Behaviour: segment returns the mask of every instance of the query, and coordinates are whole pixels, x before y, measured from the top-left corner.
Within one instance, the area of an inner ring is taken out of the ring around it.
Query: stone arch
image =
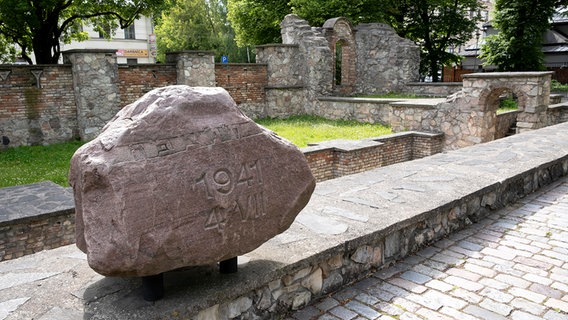
[[[331,71],[333,75],[333,82],[332,87],[335,94],[348,95],[354,92],[356,81],[357,83],[357,59],[355,37],[355,30],[351,22],[347,18],[340,17],[327,20],[323,26],[323,30],[333,55],[334,64]]]
[[[488,139],[493,140],[499,139],[511,134],[517,133],[516,127],[518,115],[524,112],[526,104],[528,100],[527,94],[521,90],[519,86],[513,84],[511,85],[505,85],[501,84],[495,85],[490,84],[487,88],[482,91],[479,97],[479,104],[483,113],[484,111],[487,122],[488,134]],[[500,101],[503,96],[508,94],[511,94],[517,102],[517,111],[509,114],[498,117],[497,111],[500,106]]]
[[[440,118],[441,122],[448,129],[443,132],[447,134],[446,145],[451,148],[468,146],[473,144],[487,142],[495,140],[497,131],[496,114],[499,96],[507,91],[514,93],[518,100],[518,110],[516,114],[516,133],[542,128],[548,125],[547,109],[550,102],[550,88],[552,72],[496,72],[492,73],[475,73],[464,75],[463,88],[461,92],[449,97],[446,103],[442,104],[441,110],[445,110]]]

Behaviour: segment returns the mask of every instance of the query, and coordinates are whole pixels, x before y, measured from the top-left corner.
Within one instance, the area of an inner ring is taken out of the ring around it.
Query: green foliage
[[[453,53],[448,52],[448,48],[452,47],[456,48],[462,45],[470,39],[476,28],[476,24],[482,19],[478,13],[481,6],[478,0],[404,0],[400,1],[390,0],[382,0],[389,4],[389,22],[400,36],[410,39],[421,46],[421,74],[432,76],[432,82],[439,82],[438,71],[445,65],[452,65],[458,63],[462,58]]]
[[[48,180],[56,183],[62,186],[68,186],[68,172],[71,158],[74,153],[84,142],[72,142],[55,144],[48,146],[26,146],[11,148],[0,152],[0,163],[2,163],[0,171],[0,187],[35,183]]]
[[[60,48],[59,41],[69,42],[73,40],[82,40],[86,39],[86,33],[81,31],[81,26],[86,23],[111,27],[126,27],[142,15],[150,16],[164,8],[164,0],[135,0],[131,1],[109,0],[32,0],[28,1],[16,0],[0,0],[0,34],[10,43],[18,45],[20,51],[18,55],[31,63],[30,55],[33,51],[37,64],[57,64],[60,54]]]
[[[392,133],[390,127],[378,124],[363,123],[355,121],[341,120],[331,120],[315,116],[301,115],[303,116],[293,116],[283,119],[275,119],[269,118],[256,120],[258,124],[262,125],[275,132],[280,136],[290,141],[299,147],[305,147],[310,143],[314,143],[336,139],[351,139],[356,140],[366,138],[379,136]]]
[[[0,64],[5,63],[11,63],[15,62],[16,58],[16,48],[10,42],[9,43],[1,33],[0,35]]]
[[[246,49],[236,47],[234,31],[227,20],[227,11],[226,0],[213,1],[199,0],[172,0],[171,9],[164,11],[158,20],[155,30],[157,36],[158,52],[158,60],[163,61],[166,52],[189,50],[215,50],[217,62],[222,55],[228,55],[230,62],[248,62]]]
[[[495,14],[492,25],[499,30],[498,34],[487,37],[485,44],[481,47],[482,52],[480,58],[484,59],[486,64],[497,66],[500,71],[531,71],[544,70],[542,47],[542,35],[549,27],[549,21],[552,17],[558,2],[557,0],[544,0],[540,1],[524,0],[495,0]]]
[[[286,1],[270,0],[228,0],[228,19],[235,31],[237,44],[241,47],[251,45],[256,45],[281,42],[280,27],[280,23],[287,14],[291,13],[291,9]]]
[[[551,83],[551,91],[554,92],[568,92],[568,84],[563,84],[556,80],[552,80]]]
[[[498,114],[510,111],[517,110],[518,110],[518,102],[511,96],[509,96],[499,101],[499,106],[496,113]]]
[[[290,0],[289,3],[293,12],[304,19],[308,20],[312,26],[320,26],[324,24],[326,20],[337,17],[345,17],[349,19],[355,24],[369,22],[375,22],[384,20],[383,14],[383,10],[377,10],[377,0],[353,0],[349,1],[339,0]]]

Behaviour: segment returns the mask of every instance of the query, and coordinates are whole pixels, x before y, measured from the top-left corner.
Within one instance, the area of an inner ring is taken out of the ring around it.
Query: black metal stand
[[[238,269],[237,257],[235,257],[220,262],[219,265],[219,272],[223,274],[236,273]]]
[[[144,300],[149,301],[156,301],[162,299],[164,296],[164,292],[163,273],[158,274],[150,276],[146,276],[142,277],[143,289],[143,296]]]

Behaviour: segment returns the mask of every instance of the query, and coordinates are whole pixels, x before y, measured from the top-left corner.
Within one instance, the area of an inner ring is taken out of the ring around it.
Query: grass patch
[[[498,114],[499,114],[510,111],[518,110],[518,102],[512,97],[508,97],[500,100],[499,106],[496,112]]]
[[[71,158],[73,154],[84,142],[75,141],[45,146],[25,146],[10,148],[0,152],[0,187],[28,184],[49,180],[62,186],[68,186],[68,172]]]
[[[391,127],[378,124],[362,123],[356,121],[340,120],[330,120],[320,117],[302,115],[304,116],[293,116],[283,119],[275,119],[269,118],[256,120],[256,122],[275,132],[280,136],[290,141],[298,147],[305,147],[310,143],[314,143],[336,139],[346,139],[357,140],[365,138],[374,137],[392,133]]]
[[[64,187],[68,187],[68,174],[71,156],[84,142],[73,141],[65,143],[55,144],[47,146],[26,146],[10,148],[0,153],[0,187],[28,184],[49,180]],[[299,147],[304,147],[311,142],[319,142],[334,139],[359,139],[387,134],[391,133],[391,128],[375,124],[366,124],[353,121],[338,121],[328,120],[320,117],[304,116],[294,116],[286,119],[262,119],[257,122],[289,140]]]

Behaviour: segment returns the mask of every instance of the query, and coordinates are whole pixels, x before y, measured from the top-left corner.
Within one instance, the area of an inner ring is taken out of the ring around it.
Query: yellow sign
[[[122,57],[148,57],[148,50],[144,49],[119,49],[121,50],[117,50],[117,56]]]

